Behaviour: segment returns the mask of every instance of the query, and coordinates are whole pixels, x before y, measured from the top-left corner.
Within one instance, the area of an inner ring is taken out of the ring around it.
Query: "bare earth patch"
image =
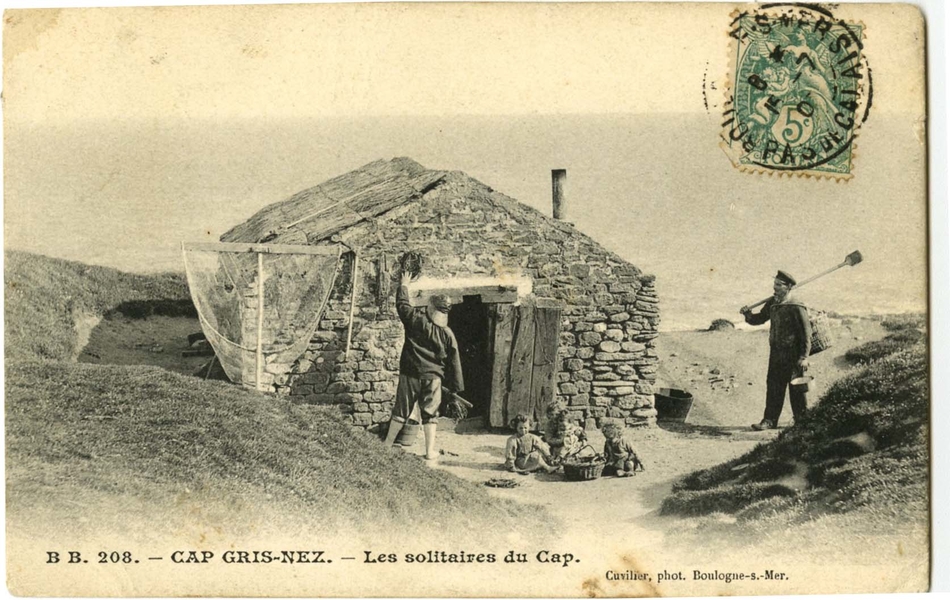
[[[94,364],[137,365],[153,365],[181,374],[192,375],[210,359],[206,356],[183,357],[181,353],[188,348],[187,336],[201,330],[199,319],[188,317],[150,316],[142,318],[130,318],[118,313],[94,322],[89,330],[84,341],[81,337],[77,358],[78,362]]]
[[[747,330],[671,332],[662,334],[657,341],[660,366],[657,375],[659,385],[684,389],[692,393],[696,400],[687,423],[698,426],[745,427],[761,420],[765,402],[768,355],[768,326]],[[878,320],[854,317],[829,320],[832,347],[809,358],[810,366],[808,374],[815,377],[814,388],[808,395],[809,405],[815,404],[833,382],[852,369],[842,358],[847,350],[884,336],[886,332]],[[779,425],[785,426],[791,423],[791,411],[787,403]]]

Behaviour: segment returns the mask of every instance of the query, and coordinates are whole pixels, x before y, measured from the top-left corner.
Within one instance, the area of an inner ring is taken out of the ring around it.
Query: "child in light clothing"
[[[605,437],[604,456],[607,462],[604,471],[605,476],[614,472],[618,477],[633,476],[637,470],[644,470],[644,465],[630,442],[623,437],[623,428],[614,423],[608,423],[601,428]]]
[[[554,413],[553,417],[549,422],[544,439],[550,446],[552,458],[552,464],[560,464],[566,458],[579,451],[586,441],[586,434],[582,428],[575,424],[567,410],[559,410]]]
[[[517,432],[507,440],[506,449],[506,460],[505,465],[508,470],[513,472],[526,473],[541,470],[549,473],[554,471],[558,468],[550,465],[551,455],[550,448],[541,438],[529,432],[531,423],[529,417],[520,413],[511,423],[512,428]]]

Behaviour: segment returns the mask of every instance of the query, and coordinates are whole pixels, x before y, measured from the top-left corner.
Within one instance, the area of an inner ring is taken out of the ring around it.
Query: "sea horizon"
[[[717,317],[737,321],[739,308],[769,295],[774,271],[781,268],[803,279],[832,267],[855,249],[865,255],[863,264],[840,270],[798,292],[807,305],[844,314],[886,314],[927,310],[927,238],[923,175],[913,162],[916,133],[886,114],[868,122],[859,137],[853,180],[847,182],[755,175],[737,172],[718,146],[719,118],[710,114],[652,114],[648,115],[607,115],[371,118],[259,121],[89,122],[67,127],[38,126],[6,130],[5,247],[136,272],[183,271],[180,242],[212,241],[265,206],[378,159],[405,155],[429,168],[461,171],[550,217],[552,168],[567,168],[568,220],[611,252],[657,278],[664,330],[705,328]],[[875,147],[889,143],[895,151],[887,157],[860,155],[862,139]]]

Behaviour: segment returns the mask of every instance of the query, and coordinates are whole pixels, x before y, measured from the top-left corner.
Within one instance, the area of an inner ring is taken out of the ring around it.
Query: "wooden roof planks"
[[[284,201],[265,207],[245,222],[233,228],[220,237],[223,242],[255,242],[275,240],[295,230],[304,234],[310,244],[324,240],[341,230],[378,215],[416,199],[443,179],[445,172],[428,170],[409,158],[399,158],[389,161],[379,160],[296,194]]]

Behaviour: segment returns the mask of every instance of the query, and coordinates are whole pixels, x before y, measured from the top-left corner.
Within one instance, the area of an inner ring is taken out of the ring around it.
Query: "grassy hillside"
[[[728,512],[740,520],[783,511],[805,521],[823,513],[846,512],[864,508],[889,518],[919,519],[927,515],[928,489],[928,439],[929,399],[926,336],[919,332],[923,319],[884,322],[891,332],[885,343],[873,342],[848,352],[850,359],[867,365],[833,384],[809,415],[777,438],[732,461],[688,475],[674,485],[672,494],[662,503],[662,514],[697,515]]]
[[[5,256],[5,359],[40,359],[67,360],[77,349],[76,322],[87,317],[100,317],[114,310],[132,316],[194,314],[184,276],[178,274],[140,275],[17,251],[6,251]]]
[[[205,381],[150,367],[107,366],[26,361],[7,366],[7,505],[11,515],[37,515],[38,505],[53,504],[61,517],[104,519],[96,507],[111,505],[113,500],[129,497],[145,498],[170,506],[183,491],[204,490],[209,497],[271,499],[286,511],[319,515],[319,525],[327,529],[356,524],[363,528],[386,524],[443,527],[478,538],[502,532],[542,530],[539,511],[491,498],[484,488],[432,469],[416,457],[384,448],[374,437],[350,430],[333,407],[298,405],[221,382]],[[255,514],[274,507],[254,507]]]
[[[482,487],[427,467],[419,458],[385,448],[376,438],[345,426],[336,407],[298,405],[223,382],[207,381],[148,366],[79,364],[68,361],[76,348],[76,318],[122,314],[128,317],[194,314],[183,277],[172,275],[142,276],[19,252],[6,252],[6,452],[8,527],[30,538],[36,528],[56,524],[52,531],[83,529],[77,535],[110,533],[122,528],[127,535],[170,533],[189,524],[206,532],[253,523],[265,523],[283,533],[294,527],[332,532],[349,525],[363,532],[394,525],[442,534],[449,531],[484,540],[519,531],[529,537],[548,528],[540,510],[492,498]]]

